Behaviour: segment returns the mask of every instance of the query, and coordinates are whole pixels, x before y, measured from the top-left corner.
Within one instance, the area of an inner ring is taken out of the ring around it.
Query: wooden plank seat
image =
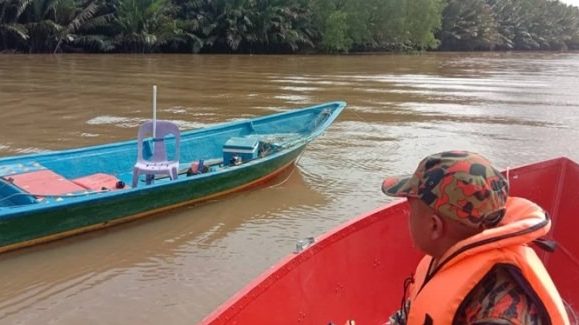
[[[87,189],[92,190],[98,191],[103,190],[116,190],[123,189],[125,186],[118,178],[109,174],[99,173],[94,174],[78,178],[72,180],[75,184],[79,185]]]
[[[23,191],[38,197],[49,196],[56,196],[70,194],[81,193],[89,191],[118,190],[117,185],[120,181],[115,176],[102,173],[94,174],[70,180],[48,169],[40,169],[32,171],[18,174],[14,174],[7,176],[2,176],[3,179],[11,183]]]
[[[25,173],[12,175],[4,178],[24,191],[37,196],[45,196],[62,195],[70,193],[76,193],[86,191],[87,189],[48,169],[44,169]]]

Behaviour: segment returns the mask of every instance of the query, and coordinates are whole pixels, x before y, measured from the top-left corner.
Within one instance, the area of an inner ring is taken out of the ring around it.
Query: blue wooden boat
[[[329,127],[347,104],[343,102],[331,102],[263,117],[220,124],[202,129],[180,132],[178,136],[171,134],[164,138],[142,138],[141,145],[135,140],[77,149],[0,158],[0,252],[11,250],[73,235],[129,221],[172,208],[205,200],[249,187],[268,180],[292,166],[307,144]],[[154,160],[161,145],[166,149],[164,161],[175,160],[170,156],[178,150],[178,172],[166,176],[161,173],[144,175],[134,178],[139,146],[144,159]]]

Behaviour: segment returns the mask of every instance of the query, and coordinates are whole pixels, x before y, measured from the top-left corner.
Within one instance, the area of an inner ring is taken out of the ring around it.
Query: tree
[[[544,0],[448,0],[448,4],[443,13],[443,26],[439,36],[442,44],[440,48],[450,50],[491,50],[495,49],[506,50],[563,50],[576,47],[579,31],[579,9],[564,5],[558,1]]]
[[[426,49],[435,48],[439,45],[438,41],[433,34],[441,27],[441,18],[442,2],[438,0],[412,0],[407,2],[407,9],[405,29],[408,36],[408,40],[412,46],[414,48],[422,50]]]
[[[111,23],[118,32],[113,39],[113,43],[115,51],[144,53],[152,52],[156,50],[160,44],[160,41],[171,37],[175,32],[175,25],[171,17],[173,8],[168,0],[118,0],[115,6],[116,11]]]
[[[269,51],[292,52],[308,47],[313,47],[313,39],[315,32],[311,23],[310,13],[307,0],[256,0],[252,2],[250,21],[251,19],[250,33],[251,37],[246,40],[245,48],[250,52],[265,52]]]
[[[63,42],[72,40],[74,34],[81,26],[92,18],[100,6],[100,0],[89,0],[85,3],[78,3],[74,0],[0,0],[0,35],[2,39],[2,49],[12,48],[33,53],[38,52],[57,52]]]
[[[20,17],[28,5],[29,1],[19,0],[0,0],[0,37],[2,41],[0,50],[25,48],[29,38],[28,31],[26,27],[18,21]]]
[[[450,0],[443,11],[442,28],[438,35],[441,42],[441,49],[446,50],[493,50],[501,41],[498,36],[497,26],[492,7],[483,0]]]
[[[91,21],[100,8],[102,4],[100,0],[88,0],[88,2],[84,4],[80,8],[75,6],[74,0],[66,0],[62,2],[68,4],[62,8],[67,10],[61,16],[61,20],[62,26],[67,26],[61,30],[59,35],[58,40],[53,52],[55,53],[60,51],[60,47],[64,42],[73,43],[79,36],[75,34],[81,27]]]

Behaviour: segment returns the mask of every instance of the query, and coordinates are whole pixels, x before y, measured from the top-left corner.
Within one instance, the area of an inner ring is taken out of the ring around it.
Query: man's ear
[[[430,218],[430,228],[431,240],[435,240],[439,239],[443,237],[445,224],[441,217],[433,213]]]

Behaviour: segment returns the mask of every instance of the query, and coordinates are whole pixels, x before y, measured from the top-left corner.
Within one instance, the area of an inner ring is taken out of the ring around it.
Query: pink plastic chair
[[[139,179],[139,175],[146,174],[146,185],[151,184],[154,180],[156,175],[168,175],[173,180],[177,179],[179,166],[180,140],[180,132],[178,128],[174,123],[168,121],[156,120],[156,137],[153,141],[153,153],[149,160],[143,157],[143,143],[146,136],[152,136],[153,130],[153,121],[146,122],[140,126],[138,133],[138,158],[133,170],[133,175],[132,184],[133,188],[137,187]],[[168,160],[165,137],[172,134],[175,138],[175,149],[174,160]]]

